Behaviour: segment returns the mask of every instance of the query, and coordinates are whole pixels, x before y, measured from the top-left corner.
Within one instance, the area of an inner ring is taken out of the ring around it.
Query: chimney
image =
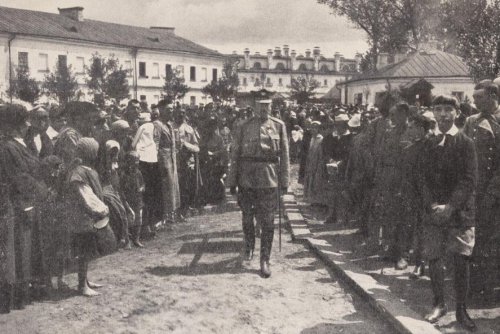
[[[273,51],[272,49],[268,49],[267,54],[267,58],[268,62],[267,64],[267,68],[270,69],[273,67]]]
[[[58,8],[59,12],[59,14],[75,21],[80,21],[80,22],[84,20],[83,16],[83,12],[84,8],[82,7],[70,7],[66,8]]]
[[[275,47],[274,54],[275,52],[275,57],[281,57],[281,51],[280,47]]]
[[[165,27],[153,26],[149,28],[152,30],[153,30],[165,32],[172,35],[175,35],[175,27]]]
[[[245,69],[249,69],[250,67],[250,50],[247,48],[245,48],[244,53],[244,67]]]
[[[389,54],[385,52],[380,52],[377,59],[377,69],[380,69],[388,65],[388,60]]]
[[[296,58],[297,54],[295,50],[292,50],[291,53],[291,71],[296,70]]]
[[[316,56],[318,56],[319,58],[321,51],[320,53],[320,48],[316,46],[317,47],[314,47],[313,51],[313,55]]]
[[[283,52],[285,57],[289,57],[289,47],[288,45],[284,45],[283,48]]]
[[[337,51],[334,55],[335,63],[335,70],[336,72],[340,72],[340,68],[341,68],[340,64],[341,54],[338,52]]]
[[[362,59],[362,54],[360,53],[356,53],[355,57],[356,65],[356,71],[360,73],[361,67],[360,67]]]
[[[311,54],[311,53],[310,49],[307,49],[305,53],[305,57],[308,58],[310,58]]]

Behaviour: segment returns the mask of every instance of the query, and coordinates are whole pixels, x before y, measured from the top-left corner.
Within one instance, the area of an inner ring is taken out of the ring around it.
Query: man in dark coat
[[[466,312],[466,302],[469,285],[469,265],[475,241],[475,215],[474,195],[478,178],[476,153],[473,141],[458,130],[454,123],[458,108],[458,103],[454,97],[437,96],[433,102],[433,111],[437,124],[434,135],[428,141],[422,158],[424,178],[423,185],[421,189],[421,198],[424,215],[423,221],[424,245],[423,249],[424,255],[429,261],[429,271],[434,299],[434,309],[424,318],[434,324],[448,311],[445,304],[444,287],[445,272],[444,265],[444,259],[447,251],[453,255],[455,276],[456,319],[464,327],[469,330],[473,330],[477,327]]]
[[[2,164],[1,168],[5,174],[4,182],[7,186],[13,210],[13,220],[7,220],[7,239],[12,241],[11,233],[14,238],[13,249],[9,248],[5,253],[8,262],[15,265],[14,272],[8,273],[9,278],[6,283],[13,283],[11,278],[15,277],[15,284],[4,285],[3,294],[10,298],[8,290],[13,294],[14,308],[21,309],[30,301],[29,288],[32,278],[32,233],[40,223],[40,205],[46,198],[48,194],[46,185],[41,180],[40,163],[37,157],[30,152],[24,141],[28,127],[28,113],[24,107],[17,105],[5,105],[0,108],[0,123],[6,137],[0,146],[0,154]]]
[[[474,252],[474,258],[475,266],[474,275],[482,279],[475,281],[474,290],[484,293],[485,298],[494,298],[494,284],[497,280],[497,261],[496,254],[499,247],[493,238],[497,228],[492,208],[487,206],[485,202],[485,196],[491,184],[492,178],[500,176],[500,110],[498,102],[500,95],[499,86],[486,79],[475,87],[473,98],[480,113],[470,116],[466,121],[462,131],[474,141],[478,159],[478,173],[479,177],[477,191],[477,213],[476,217],[477,227],[476,235],[477,243]]]

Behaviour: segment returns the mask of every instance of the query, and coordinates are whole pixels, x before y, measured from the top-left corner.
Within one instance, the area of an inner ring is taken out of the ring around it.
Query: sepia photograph
[[[275,334],[448,334],[471,333],[500,334],[500,0],[0,0],[0,334],[158,334],[168,333]]]

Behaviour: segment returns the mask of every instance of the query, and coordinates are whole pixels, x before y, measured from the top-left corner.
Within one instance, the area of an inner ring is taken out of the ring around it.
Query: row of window
[[[308,68],[306,64],[304,63],[300,63],[298,69],[296,70],[301,71],[307,71],[312,70],[312,68]],[[253,69],[263,69],[263,67],[261,63],[257,61],[253,63]],[[280,62],[276,64],[275,69],[278,70],[284,70],[286,69],[284,64]],[[326,64],[324,64],[320,67],[319,71],[322,72],[327,72],[331,71]],[[349,69],[351,68],[347,67],[343,69],[346,70],[351,70]]]
[[[44,53],[39,53],[38,58],[38,65],[37,67],[39,72],[49,72],[49,63],[48,54]],[[21,69],[28,69],[29,67],[28,52],[18,52],[18,67]],[[85,61],[84,57],[76,57],[73,70],[74,70],[76,74],[85,74]],[[153,79],[160,78],[160,70],[159,63],[153,63],[150,72]],[[146,62],[139,62],[139,77],[144,78],[148,78],[148,72],[146,68]],[[202,66],[201,71],[200,78],[202,82],[208,82],[208,69]],[[197,70],[195,66],[190,66],[190,74],[189,79],[193,82],[197,80]],[[165,75],[168,79],[172,75],[173,69],[171,64],[165,64]],[[67,55],[58,55],[58,64],[66,66],[67,64]],[[124,68],[128,70],[132,73],[132,61],[127,59],[124,63]],[[214,67],[212,70],[212,80],[215,81],[218,79],[218,70]],[[184,76],[184,66],[180,65],[175,68],[183,78]]]
[[[255,85],[260,85],[261,83],[260,79],[258,78],[251,77],[250,80],[251,81],[255,83]],[[245,86],[249,85],[246,77],[243,77],[242,81],[242,85]],[[266,85],[272,85],[272,82],[270,77],[266,78]],[[283,86],[283,80],[282,78],[278,78],[278,86]],[[323,84],[323,86],[328,86],[328,80],[326,79],[324,79]]]
[[[38,53],[38,64],[37,68],[38,72],[49,72],[49,67],[48,54],[44,53]],[[18,52],[18,65],[19,69],[23,69],[27,70],[29,67],[28,52]],[[76,57],[75,66],[75,73],[80,74],[84,73],[84,57]],[[67,66],[67,55],[58,55],[58,64],[63,66]]]
[[[153,102],[151,102],[155,104],[157,103],[162,99],[165,97],[161,95],[153,95]],[[189,101],[191,106],[192,106],[196,105],[197,101],[196,96],[190,96]],[[147,98],[146,95],[140,95],[140,101],[142,101],[147,102]],[[204,95],[200,98],[202,99],[202,103],[206,103],[207,101],[207,97],[208,96]]]
[[[146,62],[139,62],[139,78],[148,78],[148,72],[146,68]],[[160,78],[160,69],[158,63],[153,63],[151,72],[152,74],[152,78]],[[193,82],[197,81],[197,70],[196,66],[190,66],[189,77],[190,81]],[[168,80],[171,77],[174,71],[171,64],[165,64],[165,76]],[[208,82],[208,70],[206,67],[202,67],[200,76],[201,82]],[[184,78],[184,65],[178,65],[175,70]],[[212,70],[212,81],[216,81],[218,78],[218,71],[215,67]],[[126,61],[126,66],[131,65],[131,61]],[[130,64],[127,63],[130,62]]]

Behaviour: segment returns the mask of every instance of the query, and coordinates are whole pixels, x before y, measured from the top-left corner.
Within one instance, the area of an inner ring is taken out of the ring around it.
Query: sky
[[[287,44],[301,55],[307,50],[319,46],[324,57],[332,57],[336,51],[351,59],[358,52],[364,53],[367,49],[366,36],[361,30],[357,29],[344,18],[329,14],[330,10],[327,6],[318,4],[315,0],[42,0],[1,0],[2,6],[58,13],[57,8],[76,6],[84,7],[83,18],[145,27],[154,26],[176,27],[175,33],[192,41],[223,53],[231,53],[236,50],[240,55],[245,48],[249,48],[252,54],[257,51],[264,55],[268,49]]]

